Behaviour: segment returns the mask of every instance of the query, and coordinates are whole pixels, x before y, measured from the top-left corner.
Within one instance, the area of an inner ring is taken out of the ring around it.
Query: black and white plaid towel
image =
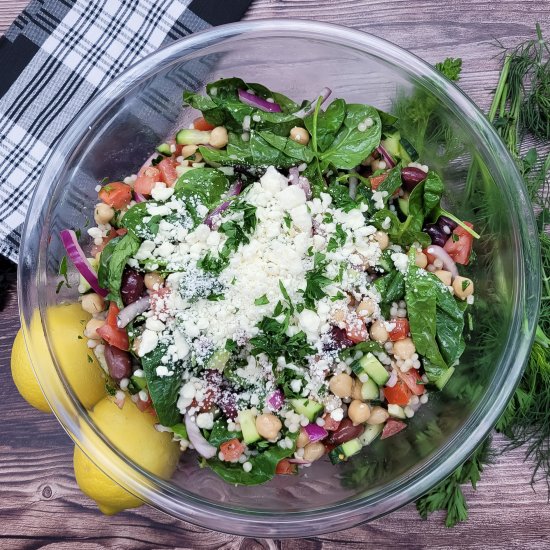
[[[73,118],[98,90],[136,61],[167,43],[208,27],[239,20],[252,0],[33,0],[0,41],[0,254],[17,261],[22,226],[33,190],[47,161],[51,148]]]

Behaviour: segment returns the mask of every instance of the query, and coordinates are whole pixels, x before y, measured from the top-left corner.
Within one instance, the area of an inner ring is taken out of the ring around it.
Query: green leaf
[[[442,74],[452,81],[459,81],[460,75],[462,68],[462,58],[454,58],[448,57],[443,62],[435,63],[435,68]]]
[[[393,270],[383,276],[378,278],[374,283],[374,285],[382,297],[382,303],[389,303],[403,299],[405,294],[405,280],[404,275],[401,271]]]
[[[242,439],[242,433],[238,431],[234,432],[228,430],[227,423],[223,420],[219,419],[214,422],[214,425],[211,431],[208,439],[209,443],[217,448],[223,443],[230,440],[235,438]]]
[[[346,104],[344,100],[340,99],[335,99],[328,107],[324,113],[320,108],[317,114],[313,113],[304,118],[304,124],[311,135],[315,134],[316,138],[317,151],[322,152],[326,151],[328,147],[332,144],[338,131],[341,127],[344,121],[346,113]]]
[[[174,188],[174,196],[185,201],[188,213],[198,225],[202,220],[196,213],[197,204],[201,204],[211,209],[219,203],[223,194],[229,189],[229,182],[226,176],[218,170],[213,168],[197,168],[184,173],[177,181]]]
[[[258,306],[265,305],[269,303],[269,299],[267,298],[266,294],[265,294],[260,297],[255,299],[254,302],[254,304]]]
[[[287,137],[282,137],[266,131],[262,131],[258,133],[266,142],[290,159],[294,159],[294,164],[298,161],[309,163],[313,160],[314,155],[311,149]]]
[[[153,201],[148,201],[136,204],[129,209],[121,220],[121,225],[136,236],[144,240],[152,240],[158,232],[160,220],[163,218],[159,215],[152,216],[147,212],[148,205],[156,205],[157,203]],[[143,220],[147,218],[147,223]]]
[[[172,376],[159,377],[156,373],[156,368],[163,364],[162,359],[166,352],[168,347],[164,344],[159,344],[155,349],[141,358],[142,366],[145,373],[149,393],[160,423],[165,426],[170,426],[180,423],[181,415],[177,408],[177,403],[179,396],[179,390],[182,382],[181,373],[181,367],[171,364],[168,367],[175,372]]]
[[[379,144],[381,139],[381,121],[376,109],[368,105],[348,104],[344,121],[334,140],[326,150],[319,155],[320,160],[323,166],[331,165],[338,169],[352,169],[372,153]],[[364,123],[367,118],[372,119],[373,125],[363,131],[359,129],[359,125]]]
[[[227,482],[232,484],[247,485],[256,485],[264,483],[268,481],[274,477],[277,465],[281,460],[290,456],[294,453],[298,434],[289,433],[285,435],[292,440],[293,444],[290,449],[284,449],[275,444],[270,445],[264,450],[260,450],[258,455],[249,457],[248,461],[252,464],[252,468],[250,472],[244,472],[242,464],[225,462],[215,458],[205,461],[208,466],[219,476]]]
[[[109,290],[108,299],[116,302],[119,307],[124,307],[120,294],[121,285],[123,272],[129,258],[135,254],[139,248],[141,240],[129,232],[122,237],[116,238],[109,242],[101,254],[99,271],[101,274],[102,287]],[[112,245],[110,244],[114,241],[117,241]]]

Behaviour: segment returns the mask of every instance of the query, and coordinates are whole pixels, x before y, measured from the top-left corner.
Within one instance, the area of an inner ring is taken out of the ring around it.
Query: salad
[[[471,224],[446,211],[440,202],[445,188],[439,175],[418,161],[414,147],[398,132],[398,119],[371,106],[336,99],[328,103],[329,89],[324,89],[315,100],[298,103],[263,86],[232,77],[208,84],[205,95],[185,91],[184,104],[201,112],[192,124],[161,145],[136,174],[97,186],[100,201],[93,212],[96,226],[86,230],[93,243],[86,255],[80,246],[78,231],[62,230],[61,239],[81,276],[81,307],[92,315],[84,333],[108,380],[108,387],[119,407],[127,399],[158,418],[157,430],[172,432],[183,450],[194,449],[202,463],[230,483],[259,484],[278,474],[292,474],[327,455],[334,464],[344,461],[375,441],[398,435],[433,392],[443,388],[457,367],[465,345],[463,334],[466,308],[474,301],[474,282],[458,273],[473,260],[472,244],[477,235]]]

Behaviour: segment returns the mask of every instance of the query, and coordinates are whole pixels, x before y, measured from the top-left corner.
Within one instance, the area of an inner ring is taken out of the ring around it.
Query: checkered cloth
[[[33,190],[57,140],[75,116],[94,95],[112,79],[138,60],[161,46],[199,30],[240,19],[252,0],[33,0],[0,41],[0,254],[16,262],[22,227]]]

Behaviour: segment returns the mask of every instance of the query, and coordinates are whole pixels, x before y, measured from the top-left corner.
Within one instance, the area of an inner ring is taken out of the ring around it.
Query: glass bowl
[[[493,427],[516,386],[529,351],[535,327],[540,296],[540,268],[534,219],[522,180],[504,146],[483,115],[463,93],[422,60],[383,39],[342,27],[306,21],[264,20],[223,26],[189,36],[148,56],[113,81],[84,108],[54,148],[29,209],[20,256],[19,297],[25,340],[38,380],[56,416],[77,445],[108,475],[147,503],[171,515],[211,529],[253,537],[293,537],[339,530],[379,517],[419,497],[461,464]],[[93,215],[97,183],[105,177],[117,180],[136,171],[158,143],[191,120],[194,113],[182,108],[182,89],[201,89],[208,81],[231,76],[262,83],[295,99],[311,98],[326,85],[333,90],[333,97],[371,104],[390,113],[403,98],[422,93],[438,124],[419,147],[422,161],[440,172],[447,185],[445,201],[462,217],[473,222],[482,236],[475,246],[477,260],[468,270],[476,285],[476,300],[468,317],[467,350],[450,383],[415,416],[408,429],[393,438],[375,443],[343,465],[333,466],[323,459],[294,477],[280,476],[263,486],[237,487],[225,483],[208,469],[199,469],[195,453],[185,453],[172,481],[164,481],[138,467],[116,450],[117,441],[108,441],[93,424],[84,405],[80,402],[60,366],[61,349],[55,354],[45,312],[57,303],[77,301],[78,274],[70,269],[69,279],[73,284],[57,293],[59,263],[64,254],[58,232],[64,228],[84,228]],[[438,128],[452,134],[452,146],[441,138]]]

